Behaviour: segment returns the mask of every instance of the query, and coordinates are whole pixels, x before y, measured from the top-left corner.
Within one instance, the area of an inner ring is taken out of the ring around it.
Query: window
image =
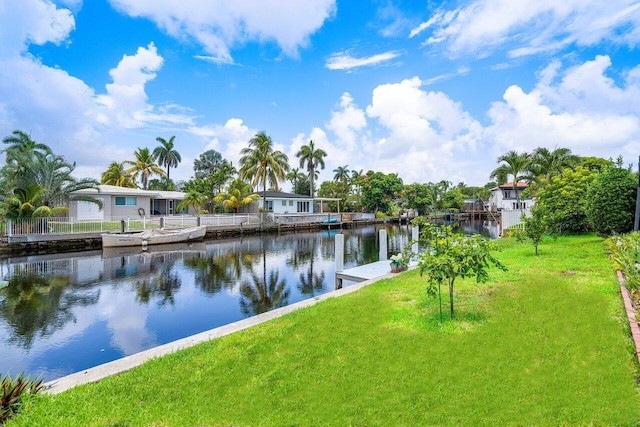
[[[285,207],[287,206],[287,201],[285,200],[280,201],[282,202],[282,206]]]
[[[134,196],[119,196],[115,197],[115,205],[118,206],[136,206],[137,204],[137,198]]]
[[[289,206],[293,206],[294,205],[294,201],[293,200],[289,200]]]

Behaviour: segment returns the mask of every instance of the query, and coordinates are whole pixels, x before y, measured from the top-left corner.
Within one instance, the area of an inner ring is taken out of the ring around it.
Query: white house
[[[313,203],[314,199],[308,196],[282,192],[268,191],[264,192],[256,192],[260,197],[255,206],[261,210],[278,214],[311,213],[313,213]]]
[[[512,182],[492,188],[491,191],[491,196],[489,200],[489,207],[491,211],[528,209],[534,205],[534,201],[531,197],[522,198],[521,193],[528,187],[528,183],[520,181],[517,185],[517,195],[514,190]],[[516,195],[520,196],[519,203]]]
[[[153,191],[107,185],[100,185],[99,190],[89,189],[79,190],[73,194],[79,194],[90,195],[102,201],[103,207],[99,208],[95,203],[81,201],[69,203],[69,216],[87,220],[109,219],[114,217],[131,218],[155,215],[173,215],[183,212],[176,212],[177,205],[184,199],[185,193],[172,191]]]

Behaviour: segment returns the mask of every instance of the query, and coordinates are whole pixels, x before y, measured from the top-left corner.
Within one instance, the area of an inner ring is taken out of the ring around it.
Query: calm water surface
[[[334,287],[334,231],[268,235],[151,248],[146,253],[134,247],[70,254],[35,256],[0,260],[0,278],[10,283],[0,291],[0,372],[14,374],[24,371],[47,381],[216,327],[331,291]],[[389,254],[398,253],[407,243],[411,235],[408,227],[378,225],[345,230],[345,269],[378,260],[378,229],[387,228]],[[479,232],[484,228],[481,222],[466,230]]]

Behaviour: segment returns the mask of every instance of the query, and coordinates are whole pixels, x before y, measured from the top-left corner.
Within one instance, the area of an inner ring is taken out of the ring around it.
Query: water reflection
[[[0,293],[0,370],[11,374],[23,371],[49,380],[146,349],[330,291],[334,285],[334,238],[337,230],[318,232],[256,236],[186,245],[156,246],[145,252],[137,248],[115,249],[82,253],[26,257],[0,260],[0,279],[10,282]],[[396,253],[409,242],[409,227],[387,226],[369,226],[345,231],[345,268],[378,260],[378,229],[387,228],[389,254]]]

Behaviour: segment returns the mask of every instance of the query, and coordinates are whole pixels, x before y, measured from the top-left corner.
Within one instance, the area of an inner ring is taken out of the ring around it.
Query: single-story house
[[[254,203],[252,211],[256,212],[260,210],[277,214],[312,213],[313,213],[313,205],[314,199],[308,196],[283,192],[269,191],[261,191],[254,193],[261,197]]]
[[[534,204],[534,200],[530,197],[522,199],[521,194],[529,185],[525,182],[521,181],[517,183],[516,190],[514,192],[513,184],[512,182],[492,188],[489,202],[490,210],[494,211],[507,210],[530,209]],[[518,197],[520,198],[518,203]]]
[[[103,202],[102,208],[93,203],[84,201],[70,202],[69,211],[69,216],[85,220],[93,219],[94,220],[107,219],[115,217],[122,218],[132,218],[155,215],[170,215],[186,213],[188,212],[176,212],[177,205],[184,199],[185,193],[173,191],[153,191],[107,185],[100,185],[98,190],[90,189],[80,190],[74,193],[90,195]]]

